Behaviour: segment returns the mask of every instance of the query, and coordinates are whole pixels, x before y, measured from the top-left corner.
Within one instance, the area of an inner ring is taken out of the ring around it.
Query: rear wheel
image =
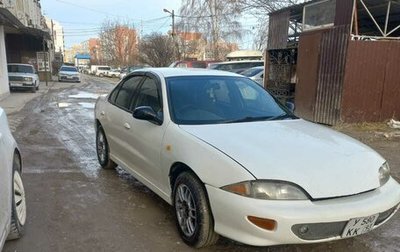
[[[98,160],[103,169],[114,169],[118,166],[117,165],[114,161],[113,162],[109,156],[109,146],[103,129],[101,125],[100,125],[97,130],[96,137],[96,147]]]
[[[189,172],[183,172],[177,177],[173,191],[173,203],[175,211],[176,223],[179,233],[184,242],[192,247],[199,248],[210,246],[216,243],[219,237],[214,231],[214,222],[205,189],[203,183],[193,174]]]
[[[12,192],[13,192],[12,199],[12,208],[11,227],[10,232],[7,239],[11,240],[20,238],[24,232],[24,227],[26,220],[26,203],[25,192],[22,180],[21,173],[21,164],[20,160],[19,155],[15,155],[14,159],[13,168],[13,175]]]

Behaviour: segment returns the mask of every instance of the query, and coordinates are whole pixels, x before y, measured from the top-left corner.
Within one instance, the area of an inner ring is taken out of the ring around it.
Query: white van
[[[107,72],[111,70],[111,67],[104,65],[92,65],[90,69],[90,74],[102,77],[106,75],[106,71]]]

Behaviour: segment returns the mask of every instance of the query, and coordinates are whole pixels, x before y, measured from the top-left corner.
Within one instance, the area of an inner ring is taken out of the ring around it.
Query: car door
[[[167,126],[164,121],[160,126],[144,120],[140,120],[130,117],[129,124],[131,128],[130,133],[125,136],[131,147],[130,151],[130,155],[135,164],[135,171],[146,180],[157,186],[157,185],[160,180],[160,157],[162,141],[165,130]],[[163,116],[163,112],[161,84],[157,76],[149,75],[144,80],[139,89],[132,108],[134,109],[143,106],[149,106],[161,116]]]
[[[126,134],[130,129],[128,122],[132,116],[132,111],[131,109],[133,98],[137,89],[143,78],[143,75],[136,75],[128,78],[119,84],[119,86],[110,94],[108,102],[103,111],[99,111],[105,119],[105,123],[103,125],[110,149],[111,157],[121,165],[121,160],[125,165],[129,159],[130,147],[127,141]]]

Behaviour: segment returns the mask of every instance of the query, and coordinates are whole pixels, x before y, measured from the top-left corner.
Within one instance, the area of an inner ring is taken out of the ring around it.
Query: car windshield
[[[71,72],[77,72],[77,69],[74,67],[61,67],[60,71]]]
[[[241,75],[248,77],[252,77],[263,71],[263,68],[252,68],[248,69],[242,72]]]
[[[172,120],[178,124],[207,124],[230,123],[258,121],[283,119],[296,117],[274,99],[268,92],[252,81],[244,77],[208,76],[185,76],[183,77],[170,77],[166,79],[168,89],[169,103]]]
[[[34,72],[34,70],[32,66],[24,65],[8,65],[8,72],[11,73],[29,73],[33,74]]]

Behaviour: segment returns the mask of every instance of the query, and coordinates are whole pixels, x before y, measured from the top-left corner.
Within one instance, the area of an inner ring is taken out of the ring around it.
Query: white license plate
[[[346,238],[355,236],[363,234],[368,232],[372,230],[376,221],[378,220],[379,214],[377,214],[370,216],[366,217],[362,217],[358,218],[350,219],[345,228],[342,234],[342,238]]]
[[[67,76],[67,79],[73,79],[73,77],[71,76]]]
[[[11,82],[11,86],[16,87],[22,87],[23,85],[24,84],[20,83]]]

